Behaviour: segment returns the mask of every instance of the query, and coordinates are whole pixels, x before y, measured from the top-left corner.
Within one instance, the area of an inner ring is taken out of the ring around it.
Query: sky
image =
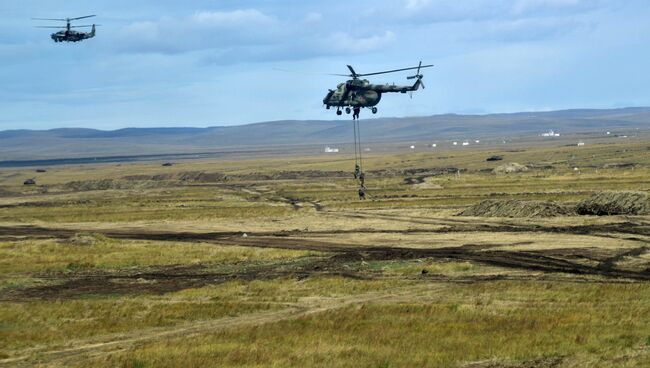
[[[110,0],[79,1],[20,0],[0,5],[0,129],[47,129],[65,127],[116,129],[127,127],[218,126],[277,120],[349,119],[324,109],[322,100],[327,91],[346,79],[327,74],[347,72],[347,63],[361,73],[414,66],[420,61],[436,65],[423,73],[426,89],[416,92],[412,98],[399,94],[386,95],[380,103],[378,116],[418,116],[449,113],[468,114],[584,108],[609,108],[650,105],[650,3],[646,0],[416,0],[297,1],[203,0]],[[34,17],[59,18],[80,16],[97,13],[94,19],[79,22],[100,24],[96,38],[78,43],[56,44],[48,37],[53,30],[33,27],[54,23],[30,20]],[[371,77],[373,83],[409,84],[407,72]]]

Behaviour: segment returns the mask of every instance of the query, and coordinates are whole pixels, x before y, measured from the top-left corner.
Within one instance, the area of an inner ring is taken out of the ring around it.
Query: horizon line
[[[112,129],[105,129],[74,126],[65,126],[47,129],[10,129],[0,130],[0,133],[25,131],[40,132],[44,132],[69,129],[74,130],[83,129],[106,132],[114,132],[131,129],[204,129],[225,128],[240,127],[261,124],[270,124],[284,122],[329,122],[348,121],[340,119],[281,119],[279,120],[261,121],[230,125],[191,126],[152,126],[148,127],[128,126]],[[497,115],[506,115],[529,114],[535,113],[539,114],[563,112],[576,111],[609,111],[639,109],[650,109],[650,106],[628,106],[626,107],[602,108],[574,108],[550,110],[527,110],[512,112],[467,113],[457,113],[453,112],[428,115],[418,115],[398,117],[394,116],[382,117],[374,117],[361,120],[403,119],[410,119],[429,118],[445,116],[468,116],[479,117]]]

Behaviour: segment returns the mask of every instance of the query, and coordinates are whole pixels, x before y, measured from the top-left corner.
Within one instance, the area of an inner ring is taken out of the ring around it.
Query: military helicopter
[[[421,60],[417,67],[412,67],[371,73],[361,74],[357,73],[352,66],[346,65],[352,74],[332,74],[338,76],[352,77],[352,79],[344,83],[340,83],[335,90],[330,89],[323,102],[328,110],[333,106],[337,106],[337,116],[342,114],[341,107],[345,107],[346,114],[350,114],[352,108],[361,108],[366,107],[370,108],[373,114],[377,113],[377,105],[380,101],[383,93],[404,93],[416,91],[421,87],[424,88],[422,81],[423,75],[419,73],[421,69],[431,67],[434,65],[422,65]],[[372,84],[366,79],[358,79],[361,77],[411,70],[418,69],[415,75],[406,77],[410,80],[416,79],[415,83],[411,86],[400,86],[393,84]]]
[[[51,38],[56,42],[77,42],[95,37],[97,25],[94,24],[90,25],[71,26],[71,22],[74,21],[94,17],[97,15],[82,16],[84,17],[59,19],[39,18],[31,18],[35,20],[62,21],[67,23],[65,29],[55,33],[51,34]],[[92,27],[91,32],[80,32],[71,29],[73,28],[82,28],[85,27]],[[61,28],[61,26],[35,26],[38,28]]]

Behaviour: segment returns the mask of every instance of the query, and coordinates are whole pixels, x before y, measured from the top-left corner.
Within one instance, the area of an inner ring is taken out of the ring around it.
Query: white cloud
[[[198,12],[190,16],[181,18],[163,17],[156,21],[137,22],[126,26],[118,32],[116,44],[120,50],[132,52],[180,53],[218,48],[225,48],[245,44],[271,43],[277,38],[286,34],[281,23],[272,17],[254,9],[223,12]]]
[[[314,57],[357,54],[368,52],[390,45],[396,38],[396,33],[382,29],[374,29],[380,25],[368,27],[355,27],[356,33],[341,31],[330,22],[324,22],[324,14],[317,12],[305,12],[302,16],[302,21],[296,22],[291,19],[280,19],[256,9],[222,12],[197,12],[190,16],[179,18],[163,17],[156,21],[137,22],[128,25],[118,32],[115,44],[118,49],[129,53],[147,53],[174,54],[197,53],[203,64],[228,64],[251,60],[258,61],[308,59]]]
[[[275,19],[255,9],[249,9],[245,10],[238,10],[227,12],[216,12],[204,11],[196,13],[189,19],[200,25],[209,27],[226,28],[245,26],[250,26],[254,27],[267,25],[268,26],[276,23]]]
[[[429,4],[430,0],[406,0],[406,9],[409,10],[417,10],[421,9],[427,5]]]
[[[306,15],[304,21],[308,23],[320,22],[323,18],[323,16],[321,13],[315,12],[311,12]]]
[[[512,12],[517,15],[528,14],[535,12],[546,11],[544,12],[552,11],[579,10],[597,5],[598,5],[598,1],[593,0],[589,1],[579,0],[517,0],[512,7]]]
[[[364,37],[356,37],[348,33],[340,32],[335,33],[328,37],[326,44],[332,45],[331,47],[336,50],[355,53],[372,51],[388,45],[394,41],[396,37],[394,33],[390,31],[386,31],[381,34]]]

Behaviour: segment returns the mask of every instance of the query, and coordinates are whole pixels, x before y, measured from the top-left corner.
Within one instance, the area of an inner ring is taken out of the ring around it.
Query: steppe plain
[[[113,163],[46,167],[37,174],[35,167],[0,169],[0,366],[159,367],[194,366],[237,367],[648,367],[650,362],[650,215],[581,216],[573,213],[548,217],[471,217],[457,214],[485,199],[553,202],[567,208],[601,191],[650,191],[650,138],[640,137],[591,139],[581,148],[575,139],[542,141],[538,137],[506,144],[498,141],[453,148],[442,142],[437,149],[385,150],[375,147],[364,155],[369,198],[359,202],[351,173],[353,165],[350,150],[337,154],[286,154],[275,157],[241,157],[175,161],[171,167],[158,162]],[[529,170],[496,175],[494,167],[517,162]],[[494,154],[504,158],[500,161],[485,161]],[[22,185],[32,177],[37,185]]]

